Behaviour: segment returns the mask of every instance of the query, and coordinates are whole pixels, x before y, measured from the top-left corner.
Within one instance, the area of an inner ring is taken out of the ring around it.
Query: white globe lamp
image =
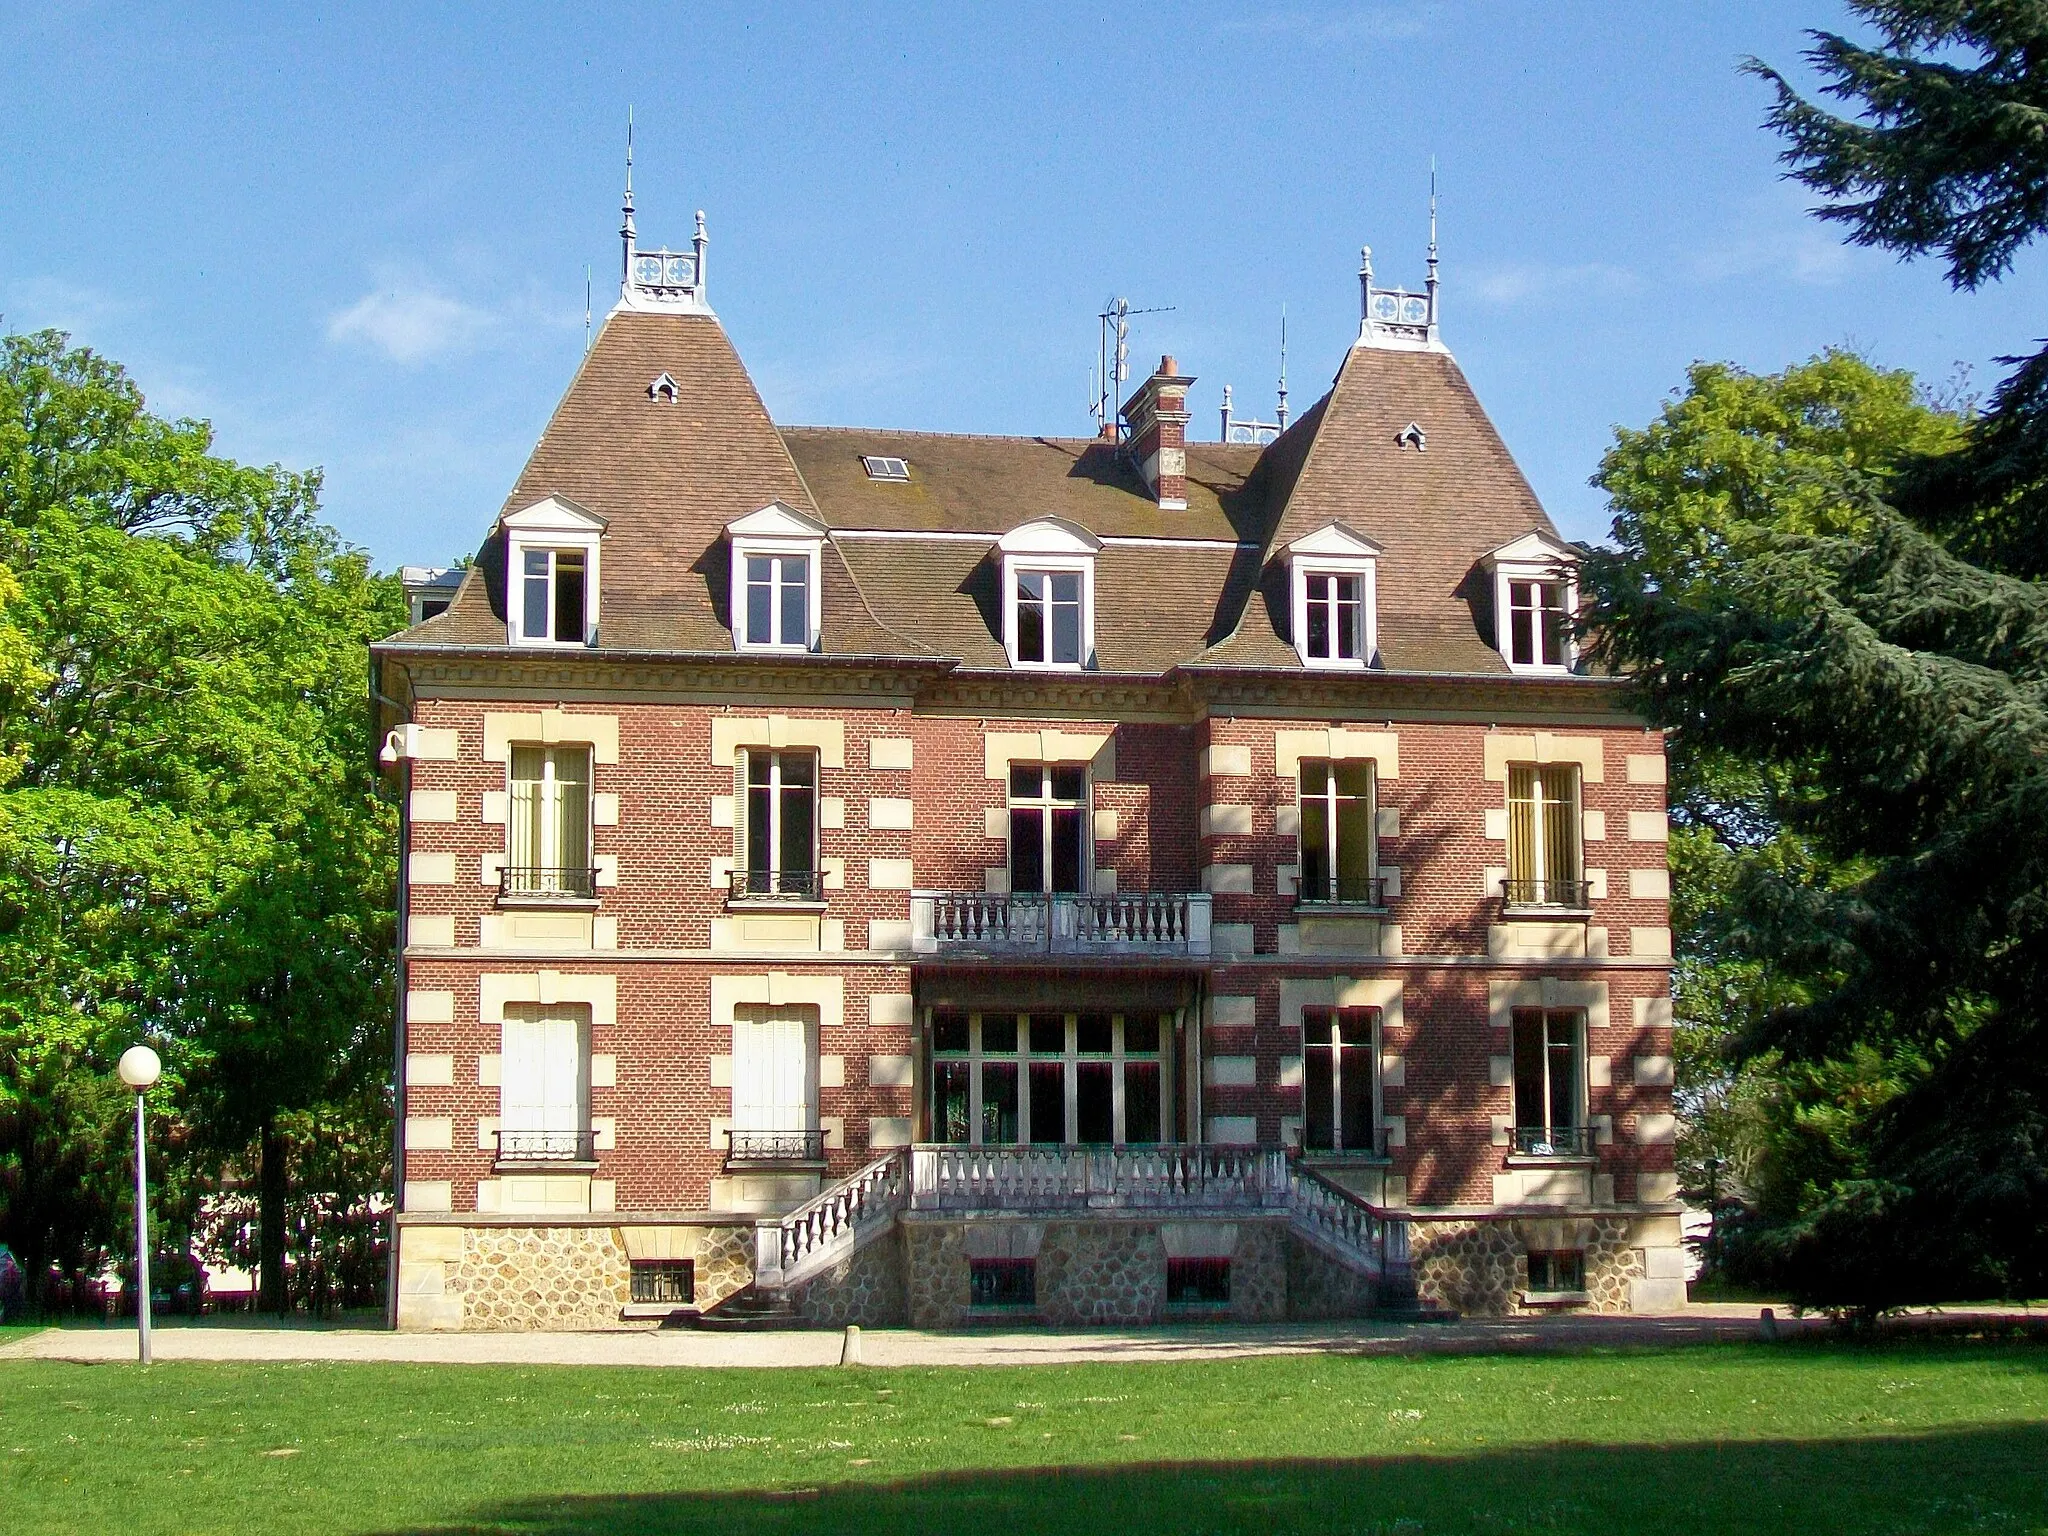
[[[144,1365],[152,1363],[145,1121],[145,1093],[161,1079],[161,1062],[157,1053],[147,1045],[138,1044],[125,1051],[118,1062],[118,1076],[136,1095],[135,1161],[136,1285],[139,1362]]]

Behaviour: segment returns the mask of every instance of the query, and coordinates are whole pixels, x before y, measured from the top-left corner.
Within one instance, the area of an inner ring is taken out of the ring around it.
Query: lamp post
[[[122,1054],[118,1067],[119,1078],[136,1093],[135,1165],[136,1281],[139,1362],[145,1366],[151,1363],[149,1251],[144,1097],[160,1078],[161,1064],[157,1052],[145,1045],[135,1045]]]

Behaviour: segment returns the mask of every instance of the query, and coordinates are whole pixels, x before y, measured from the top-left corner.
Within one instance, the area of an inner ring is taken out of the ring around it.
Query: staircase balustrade
[[[866,1232],[887,1227],[904,1206],[907,1186],[905,1153],[900,1150],[888,1153],[782,1217],[756,1223],[755,1286],[767,1290],[786,1288],[808,1278],[854,1248]]]

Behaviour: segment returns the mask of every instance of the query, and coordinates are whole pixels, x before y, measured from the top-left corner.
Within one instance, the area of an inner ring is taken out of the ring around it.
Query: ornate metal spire
[[[632,182],[634,138],[633,114],[629,107],[626,176],[622,226],[623,262],[619,306],[631,310],[712,314],[704,295],[704,264],[708,242],[702,209],[696,213],[692,249],[673,253],[665,246],[651,251],[638,246]]]

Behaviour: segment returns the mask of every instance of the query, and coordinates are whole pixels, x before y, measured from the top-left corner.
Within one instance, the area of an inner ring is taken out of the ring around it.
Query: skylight
[[[869,478],[873,480],[907,482],[909,478],[907,462],[899,457],[875,456],[863,456],[862,462]]]

